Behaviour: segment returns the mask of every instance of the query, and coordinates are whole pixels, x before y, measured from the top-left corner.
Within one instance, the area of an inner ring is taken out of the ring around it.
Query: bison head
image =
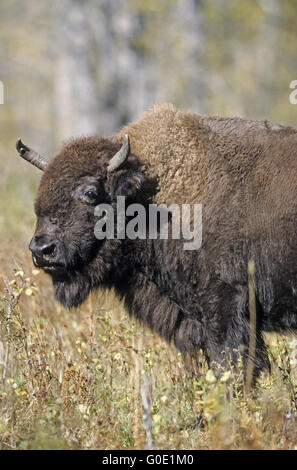
[[[143,190],[144,175],[138,171],[138,163],[136,158],[132,156],[128,159],[130,148],[127,134],[122,145],[109,140],[96,137],[83,138],[70,142],[50,163],[44,158],[18,140],[16,147],[21,156],[44,171],[35,203],[35,210],[37,218],[36,230],[29,246],[35,266],[42,269],[51,276],[57,300],[67,307],[76,306],[83,302],[91,290],[101,285],[109,287],[115,283],[118,277],[127,275],[122,265],[123,240],[97,240],[94,234],[96,219],[94,212],[95,206],[101,203],[114,204],[118,195],[125,196],[136,201]]]

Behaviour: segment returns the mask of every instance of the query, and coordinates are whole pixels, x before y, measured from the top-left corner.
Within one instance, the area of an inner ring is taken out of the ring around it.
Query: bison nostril
[[[52,240],[48,235],[33,237],[29,245],[32,255],[34,265],[48,270],[51,269],[52,271],[59,268],[60,269],[66,267],[66,261],[64,244],[60,241],[56,239]]]
[[[41,253],[44,255],[51,255],[55,252],[56,248],[56,244],[54,243],[50,243],[50,244],[42,246],[41,249]]]

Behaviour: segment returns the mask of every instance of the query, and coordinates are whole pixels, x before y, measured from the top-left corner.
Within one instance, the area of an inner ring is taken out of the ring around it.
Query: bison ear
[[[136,198],[142,186],[145,179],[143,173],[131,170],[123,170],[119,171],[112,175],[110,183],[110,190],[111,200],[114,201],[116,200],[117,196],[124,196],[128,199],[132,199]]]

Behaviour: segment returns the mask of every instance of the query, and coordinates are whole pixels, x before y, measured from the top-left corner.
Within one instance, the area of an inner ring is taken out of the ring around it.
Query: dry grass
[[[5,449],[95,449],[123,449],[144,448],[146,437],[142,419],[142,406],[139,389],[144,373],[150,377],[153,438],[155,447],[159,449],[281,449],[295,448],[297,443],[296,413],[297,399],[296,393],[297,343],[296,339],[270,338],[270,354],[273,366],[271,376],[263,374],[256,389],[248,396],[243,396],[241,376],[225,372],[218,381],[202,360],[198,371],[194,375],[193,370],[176,351],[130,320],[112,294],[92,296],[79,311],[66,311],[53,301],[51,287],[46,276],[33,269],[27,256],[14,270],[8,269],[1,281],[0,369],[2,381],[0,387],[0,448]]]

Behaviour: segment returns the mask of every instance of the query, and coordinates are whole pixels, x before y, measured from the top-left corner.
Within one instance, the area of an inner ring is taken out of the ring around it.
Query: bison
[[[44,171],[35,203],[37,222],[35,234],[29,245],[35,266],[43,269],[52,279],[56,299],[66,307],[78,306],[86,299],[90,291],[100,287],[112,288],[123,301],[129,313],[177,347],[183,353],[193,355],[202,349],[208,360],[223,364],[228,353],[235,362],[240,351],[247,365],[250,335],[255,338],[255,376],[270,365],[262,332],[287,332],[297,327],[297,128],[275,124],[271,122],[193,114],[177,110],[171,105],[154,106],[138,120],[126,126],[112,138],[85,137],[70,141],[50,163],[18,139],[17,149],[21,156]],[[202,244],[198,250],[185,250],[181,239],[120,238],[99,240],[94,234],[96,219],[95,207],[102,202],[114,206],[120,195],[130,203],[141,203],[146,209],[152,204],[203,204]],[[255,271],[254,281],[257,318],[255,331],[250,332],[249,296],[247,267],[250,260],[254,261]]]

